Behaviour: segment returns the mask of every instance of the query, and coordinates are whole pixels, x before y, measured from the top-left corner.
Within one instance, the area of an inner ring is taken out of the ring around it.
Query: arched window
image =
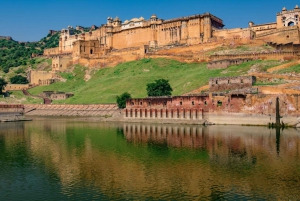
[[[294,26],[295,25],[293,21],[292,21],[288,23],[288,26]]]
[[[93,54],[93,49],[90,49],[90,54]]]

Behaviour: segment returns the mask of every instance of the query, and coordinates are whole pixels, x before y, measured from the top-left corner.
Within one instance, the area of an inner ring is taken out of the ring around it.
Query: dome
[[[156,18],[158,17],[154,14],[152,14],[150,18],[153,19],[151,18]]]
[[[118,16],[115,18],[114,19],[113,21],[120,21],[119,17]]]
[[[141,21],[137,18],[134,18],[129,21],[133,22],[136,22]]]
[[[299,6],[297,5],[296,4],[295,9],[299,9]]]
[[[145,20],[144,19],[142,16],[138,19],[141,21]]]
[[[125,20],[123,24],[128,24],[130,22],[127,20]]]
[[[287,10],[284,6],[282,10],[283,11],[287,11]]]

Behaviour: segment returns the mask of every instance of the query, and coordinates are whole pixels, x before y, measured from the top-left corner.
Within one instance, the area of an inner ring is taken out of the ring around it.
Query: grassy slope
[[[173,89],[173,95],[179,95],[193,90],[203,85],[207,85],[210,77],[223,76],[235,76],[245,74],[254,64],[258,64],[267,61],[252,61],[236,66],[232,66],[226,69],[220,69],[208,70],[205,63],[181,63],[177,61],[165,59],[144,59],[142,60],[129,62],[121,64],[113,68],[108,68],[95,71],[95,73],[89,81],[82,81],[86,70],[82,67],[76,65],[74,72],[77,76],[73,76],[64,72],[63,77],[68,78],[67,82],[61,82],[55,83],[49,86],[43,86],[30,89],[31,94],[38,94],[45,90],[55,90],[75,93],[74,97],[68,99],[63,101],[56,101],[56,103],[114,103],[116,95],[119,95],[127,91],[134,97],[146,97],[146,84],[160,78],[168,79]]]

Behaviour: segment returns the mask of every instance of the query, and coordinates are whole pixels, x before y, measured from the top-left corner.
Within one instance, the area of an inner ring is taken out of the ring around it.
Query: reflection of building
[[[124,134],[127,140],[127,141],[135,143],[147,143],[151,142],[157,144],[165,144],[171,147],[184,147],[198,149],[206,149],[208,136],[205,134],[208,134],[208,127],[198,127],[194,126],[194,127],[187,126],[161,125],[141,124],[143,125],[137,124],[130,124],[128,123],[123,125]]]

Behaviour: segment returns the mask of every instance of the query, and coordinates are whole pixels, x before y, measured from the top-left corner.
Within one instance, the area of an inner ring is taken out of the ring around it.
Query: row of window
[[[190,103],[193,105],[195,105],[195,102],[193,101]],[[151,102],[148,102],[148,106],[151,106]],[[166,106],[167,104],[168,103],[164,102],[163,105]],[[131,105],[135,105],[135,103],[133,102],[131,102]],[[179,104],[182,105],[183,104],[181,100]],[[207,103],[208,102],[204,101],[204,104],[207,105]],[[143,105],[143,101],[142,103],[141,101],[139,105]]]
[[[240,83],[244,83],[242,78],[240,81]],[[216,79],[215,84],[218,84],[218,80],[217,81]],[[227,83],[230,84],[231,83],[229,79]]]

